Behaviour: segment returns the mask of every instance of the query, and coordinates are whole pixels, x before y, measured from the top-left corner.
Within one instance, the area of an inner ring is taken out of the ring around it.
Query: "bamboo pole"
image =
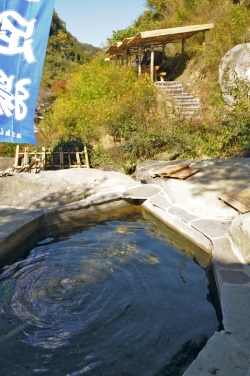
[[[155,74],[154,69],[154,38],[152,38],[151,43],[151,55],[150,68],[150,72],[151,84],[155,83],[154,82],[154,72]]]

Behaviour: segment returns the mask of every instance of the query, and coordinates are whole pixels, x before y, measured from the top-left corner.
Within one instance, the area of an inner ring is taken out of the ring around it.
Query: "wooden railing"
[[[31,171],[37,173],[43,170],[52,170],[72,168],[90,168],[89,160],[88,155],[87,148],[88,147],[84,146],[84,151],[80,152],[79,148],[75,148],[75,152],[67,151],[63,151],[63,148],[59,148],[59,151],[50,151],[43,147],[41,152],[36,151],[34,152],[30,152],[28,147],[25,147],[22,152],[19,149],[19,145],[16,146],[15,162],[11,169],[17,172],[24,172]]]

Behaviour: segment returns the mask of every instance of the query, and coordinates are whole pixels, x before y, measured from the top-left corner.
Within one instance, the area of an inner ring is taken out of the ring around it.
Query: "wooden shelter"
[[[155,81],[154,80],[154,53],[155,49],[160,47],[164,50],[165,45],[169,43],[174,43],[178,42],[182,43],[182,53],[184,53],[184,45],[186,40],[191,37],[199,33],[203,33],[203,37],[205,42],[205,33],[214,27],[214,24],[204,24],[200,25],[194,25],[182,27],[163,29],[148,31],[141,32],[135,35],[135,37],[125,39],[121,42],[116,43],[112,45],[107,49],[106,54],[110,56],[114,56],[115,55],[117,59],[126,57],[132,53],[139,53],[139,75],[141,72],[141,54],[144,49],[149,48],[151,52],[151,67],[150,65],[151,82]]]

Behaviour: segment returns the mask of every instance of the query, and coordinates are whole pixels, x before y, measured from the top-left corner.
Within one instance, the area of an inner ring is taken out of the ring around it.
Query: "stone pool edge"
[[[142,205],[145,209],[179,233],[199,246],[212,256],[212,263],[219,295],[223,317],[224,330],[220,332],[215,332],[197,358],[184,373],[185,376],[208,375],[215,374],[229,376],[238,376],[249,375],[250,352],[249,348],[250,328],[248,321],[250,304],[248,300],[250,284],[250,268],[238,254],[233,242],[229,235],[232,220],[217,220],[195,216],[189,213],[183,209],[172,204],[167,194],[159,187],[148,184],[125,188],[117,193],[115,189],[93,195],[83,200],[54,208],[38,210],[34,209],[11,208],[12,213],[8,212],[9,207],[0,207],[2,225],[0,231],[0,257],[1,257],[37,229],[41,221],[49,220],[56,214],[60,217],[72,215],[77,211],[86,209],[88,213],[108,210],[128,204]],[[8,214],[3,216],[4,212]]]

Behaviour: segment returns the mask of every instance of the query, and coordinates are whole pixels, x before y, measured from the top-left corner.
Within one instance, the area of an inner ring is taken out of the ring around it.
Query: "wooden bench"
[[[154,78],[156,81],[159,77],[160,81],[164,81],[164,78],[167,74],[167,72],[158,72],[158,71],[160,67],[161,66],[156,66],[154,67],[155,71]]]

